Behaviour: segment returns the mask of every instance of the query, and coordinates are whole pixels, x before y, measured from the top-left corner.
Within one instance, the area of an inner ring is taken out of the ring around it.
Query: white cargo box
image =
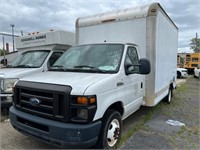
[[[70,46],[75,44],[75,37],[74,33],[65,31],[57,30],[54,31],[42,32],[41,33],[37,32],[36,32],[33,34],[26,36],[24,36],[16,38],[16,47],[18,50],[29,49],[34,48],[32,49],[37,49],[37,47],[51,47],[52,50],[52,45],[54,46],[58,45],[62,48],[61,46],[63,45],[68,46],[66,45]]]
[[[99,43],[108,42],[129,43],[133,43],[139,46],[139,54],[140,58],[146,58],[150,60],[151,64],[151,73],[143,78],[147,81],[144,83],[145,91],[144,96],[144,101],[143,105],[150,106],[155,106],[163,97],[167,95],[170,83],[175,83],[176,77],[177,52],[178,44],[178,29],[177,27],[158,3],[154,3],[152,4],[143,6],[105,13],[77,19],[76,24],[76,38],[77,44],[84,44]]]

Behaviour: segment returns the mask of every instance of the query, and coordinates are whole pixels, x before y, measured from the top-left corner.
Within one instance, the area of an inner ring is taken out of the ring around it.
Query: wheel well
[[[108,106],[110,107],[106,110],[113,109],[117,111],[122,115],[123,115],[124,111],[123,106],[122,108],[122,103],[121,102],[117,102],[115,103],[110,106]]]
[[[176,73],[181,75],[181,72],[180,71],[176,71],[178,72]]]

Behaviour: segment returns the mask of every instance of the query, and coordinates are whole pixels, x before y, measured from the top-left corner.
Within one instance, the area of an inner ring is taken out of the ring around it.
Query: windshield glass
[[[94,44],[92,45],[85,45],[73,47],[71,48],[62,55],[55,63],[52,67],[51,70],[76,71],[87,72],[98,72],[102,73],[107,72],[112,72],[114,73],[118,71],[123,52],[124,45],[120,44]]]
[[[49,50],[37,50],[35,51],[28,51],[21,54],[9,65],[8,66],[8,67],[23,68],[37,68],[41,66],[50,52]]]

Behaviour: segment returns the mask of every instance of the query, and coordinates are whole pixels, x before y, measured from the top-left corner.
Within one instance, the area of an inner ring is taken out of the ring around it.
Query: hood
[[[44,83],[54,84],[63,85],[67,85],[73,88],[71,94],[74,95],[84,95],[85,90],[91,85],[97,82],[98,81],[103,79],[111,75],[111,74],[92,73],[88,73],[72,72],[54,72],[48,71],[46,72],[39,73],[29,76],[31,77],[26,77],[21,79],[21,80],[26,81]]]
[[[183,68],[177,68],[178,71],[187,71],[187,69]]]
[[[2,68],[1,70],[0,68],[0,73],[1,77],[6,78],[21,78],[27,75],[33,74],[34,73],[38,71],[39,70],[41,69],[37,68]]]

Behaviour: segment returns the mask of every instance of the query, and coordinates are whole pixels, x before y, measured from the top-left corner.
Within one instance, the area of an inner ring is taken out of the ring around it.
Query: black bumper
[[[96,144],[100,130],[101,126],[101,121],[98,121],[91,124],[79,124],[65,123],[51,120],[32,115],[23,112],[16,109],[12,106],[9,111],[10,119],[10,121],[13,127],[24,134],[35,137],[47,143],[48,143],[64,148],[87,148],[91,147]]]
[[[3,96],[5,97],[0,97],[1,103],[1,108],[7,108],[13,105],[13,99],[10,95],[10,97],[7,97]]]

